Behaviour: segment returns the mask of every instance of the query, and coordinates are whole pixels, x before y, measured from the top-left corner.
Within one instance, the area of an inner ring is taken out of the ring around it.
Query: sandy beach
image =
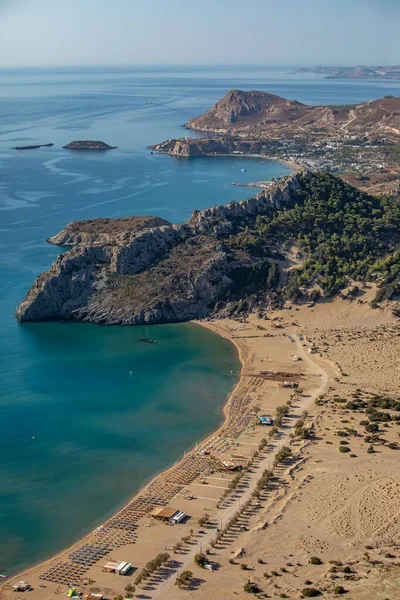
[[[400,370],[395,366],[400,348],[400,325],[389,310],[372,310],[368,304],[368,289],[361,303],[340,300],[270,312],[267,320],[253,316],[243,322],[228,320],[200,323],[235,343],[242,363],[241,378],[224,406],[224,421],[219,429],[185,455],[182,460],[158,476],[125,507],[95,531],[61,554],[2,584],[1,598],[16,598],[11,586],[23,579],[34,589],[28,595],[46,600],[76,587],[78,592],[98,593],[110,598],[126,594],[127,583],[136,586],[133,596],[143,598],[210,598],[217,583],[220,598],[250,597],[243,587],[249,582],[265,597],[300,598],[303,589],[311,586],[328,598],[336,597],[335,589],[341,585],[349,598],[399,598],[400,569],[398,565],[400,508],[397,442],[399,423],[393,420],[381,428],[386,439],[370,454],[362,425],[363,415],[343,407],[354,394],[384,393],[397,396]],[[172,526],[153,518],[148,514],[167,506],[187,513],[185,521]],[[109,560],[130,562],[133,568],[127,577],[102,571]],[[144,567],[160,553],[169,553],[168,561],[148,577],[141,578]],[[278,429],[260,425],[260,415],[275,418],[285,405],[287,413]],[[194,556],[204,552],[217,569],[211,572],[194,564]],[[177,589],[175,577],[187,569],[194,575],[190,585]],[[309,440],[293,435],[299,419],[314,432]],[[274,465],[283,446],[291,449],[291,457]],[[265,487],[255,493],[266,470],[273,471]],[[348,452],[339,451],[340,441],[351,448]],[[310,557],[317,557],[320,563],[310,564]],[[299,387],[284,387],[286,381]]]

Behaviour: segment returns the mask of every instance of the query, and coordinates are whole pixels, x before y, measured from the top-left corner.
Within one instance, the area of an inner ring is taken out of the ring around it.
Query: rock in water
[[[85,141],[73,141],[63,147],[64,149],[79,150],[104,150],[115,149],[116,147],[111,146],[101,141],[95,141],[87,140]]]
[[[48,143],[44,144],[39,144],[33,145],[19,146],[13,148],[16,150],[27,150],[38,149],[44,147],[51,147],[55,144],[51,143]]]

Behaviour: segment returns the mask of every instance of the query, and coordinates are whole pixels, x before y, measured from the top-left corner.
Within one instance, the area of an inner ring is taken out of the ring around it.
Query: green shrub
[[[345,453],[349,452],[352,450],[347,446],[340,446],[339,449],[340,452]]]
[[[207,563],[207,559],[204,553],[199,553],[194,556],[194,562],[197,566],[202,567]]]
[[[391,418],[389,414],[381,411],[378,411],[373,409],[371,410],[367,410],[367,413],[370,421],[377,422],[386,422],[391,420]]]
[[[345,588],[341,585],[337,585],[335,588],[335,594],[340,595],[345,594],[346,592]]]
[[[323,563],[323,561],[318,557],[311,557],[309,560],[310,564],[317,565],[322,565]]]
[[[249,582],[244,585],[243,590],[248,593],[252,593],[254,594],[259,593],[260,589],[255,583],[254,583]]]
[[[379,427],[377,423],[368,423],[365,427],[366,431],[369,433],[376,433],[379,431]]]
[[[399,447],[397,443],[395,442],[391,442],[387,444],[387,447],[391,449],[398,449]]]
[[[350,566],[346,566],[343,568],[343,572],[347,574],[352,572],[351,568]]]
[[[184,587],[190,584],[193,577],[193,573],[190,571],[184,571],[179,575],[178,575],[175,581],[175,586],[176,584],[179,588]]]
[[[305,597],[316,597],[320,595],[320,591],[318,589],[314,588],[304,588],[301,592],[304,598]]]

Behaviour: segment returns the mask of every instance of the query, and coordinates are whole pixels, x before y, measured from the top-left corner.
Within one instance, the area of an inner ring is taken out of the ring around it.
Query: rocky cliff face
[[[179,157],[196,157],[217,155],[242,154],[262,154],[265,147],[265,140],[235,136],[224,137],[219,137],[186,138],[180,139],[171,139],[151,147],[153,149],[161,153],[165,153]]]
[[[73,223],[51,239],[52,243],[75,244],[71,250],[59,256],[48,272],[40,275],[17,310],[16,315],[20,321],[71,319],[108,324],[132,324],[174,322],[207,316],[236,298],[243,297],[253,289],[256,281],[263,278],[268,271],[270,263],[265,257],[256,257],[241,249],[230,250],[220,241],[219,236],[229,234],[250,216],[262,215],[290,203],[291,198],[300,185],[300,174],[283,181],[270,191],[264,191],[249,199],[194,212],[190,221],[177,225],[164,224],[164,220],[154,221],[158,224],[149,228],[148,216],[141,224],[132,220],[97,220]]]

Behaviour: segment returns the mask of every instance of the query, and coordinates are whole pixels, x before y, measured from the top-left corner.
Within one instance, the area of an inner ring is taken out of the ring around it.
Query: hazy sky
[[[400,0],[134,0],[0,0],[0,66],[126,64],[288,64],[400,64]]]

